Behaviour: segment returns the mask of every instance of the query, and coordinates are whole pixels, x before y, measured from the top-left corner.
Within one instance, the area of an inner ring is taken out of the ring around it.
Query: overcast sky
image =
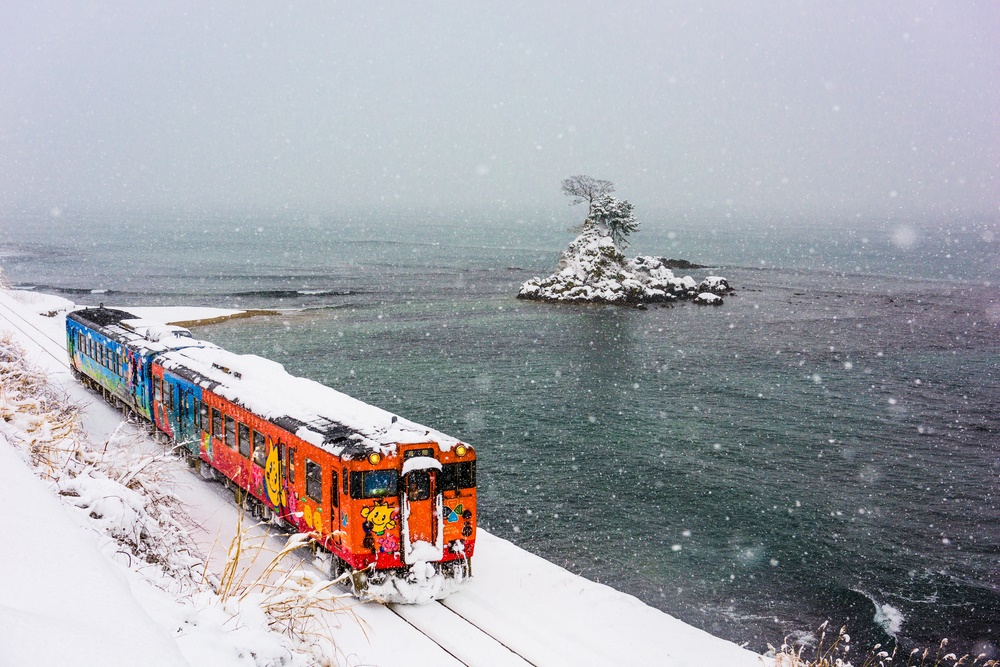
[[[249,1],[87,2],[0,0],[0,213],[90,208],[169,209],[287,207],[298,210],[543,210],[567,205],[559,190],[560,179],[578,172],[612,180],[638,210],[774,212],[828,216],[997,214],[1000,201],[1000,3],[990,0],[712,2],[708,0],[509,2],[299,2]]]

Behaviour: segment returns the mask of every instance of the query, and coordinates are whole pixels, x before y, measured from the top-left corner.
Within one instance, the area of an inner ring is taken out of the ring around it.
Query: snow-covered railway
[[[461,663],[470,667],[536,667],[536,665],[505,644],[488,630],[450,608],[443,600],[433,604],[417,606],[390,604],[389,609],[422,634],[426,636]]]

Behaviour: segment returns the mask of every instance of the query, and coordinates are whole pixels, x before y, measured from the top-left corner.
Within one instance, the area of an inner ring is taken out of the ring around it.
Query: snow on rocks
[[[692,299],[693,302],[702,305],[712,305],[717,306],[723,304],[723,299],[719,296],[710,292],[701,292]]]
[[[727,293],[731,291],[725,278],[713,276],[705,279],[700,285],[690,276],[676,277],[661,258],[642,255],[627,261],[608,234],[595,224],[585,224],[583,231],[569,246],[560,258],[556,272],[546,278],[535,277],[523,283],[517,296],[522,299],[567,303],[606,303],[639,306],[649,303],[668,303],[679,299],[692,299],[696,303],[710,303],[697,298],[701,292]],[[711,301],[712,305],[721,304],[721,299]]]
[[[723,277],[717,276],[707,276],[698,286],[698,290],[702,292],[711,292],[717,294],[724,294],[733,290],[729,285],[727,280]]]

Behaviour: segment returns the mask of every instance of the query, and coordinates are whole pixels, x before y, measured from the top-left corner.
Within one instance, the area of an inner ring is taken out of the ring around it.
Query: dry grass
[[[194,556],[197,551],[185,527],[195,525],[170,489],[175,458],[171,453],[152,455],[143,435],[120,424],[104,443],[92,444],[81,427],[80,414],[66,394],[49,381],[47,374],[27,364],[24,350],[8,335],[0,338],[0,429],[14,446],[23,452],[38,476],[50,481],[67,502],[87,513],[97,529],[116,541],[117,556],[124,554],[133,570],[152,566],[168,574],[174,594],[181,599],[204,592],[207,583],[215,595],[213,605],[218,605],[234,616],[241,615],[249,625],[265,624],[271,630],[286,635],[310,664],[325,667],[338,664],[334,637],[343,617],[362,623],[341,600],[352,597],[336,590],[335,584],[294,562],[309,544],[307,535],[292,535],[277,552],[268,553],[265,539],[251,539],[241,516],[220,575],[212,575],[202,559]]]
[[[242,609],[249,605],[261,610],[266,616],[269,627],[290,637],[309,653],[316,665],[337,665],[336,632],[345,616],[364,629],[364,623],[350,609],[357,601],[349,594],[341,592],[337,587],[348,575],[331,580],[302,568],[302,550],[313,547],[308,534],[292,534],[278,551],[271,551],[266,547],[268,535],[250,536],[254,530],[265,525],[260,523],[245,528],[241,511],[236,531],[230,543],[221,573],[217,578],[207,577],[224,606],[230,609]]]
[[[83,445],[83,438],[79,423],[79,415],[65,394],[55,389],[44,373],[25,362],[25,352],[11,336],[5,334],[0,340],[0,417],[18,432],[21,446],[39,475],[53,480],[78,461]]]
[[[805,647],[793,647],[786,642],[778,649],[768,646],[775,655],[774,667],[1000,667],[1000,661],[990,660],[983,661],[986,655],[972,656],[968,654],[960,656],[947,651],[948,640],[943,638],[933,655],[929,649],[914,649],[906,656],[899,656],[897,648],[890,652],[883,650],[881,645],[876,645],[856,664],[848,657],[851,649],[851,639],[844,626],[827,646],[827,626],[825,622],[820,629],[820,638],[815,649],[810,651],[810,656],[804,655]]]

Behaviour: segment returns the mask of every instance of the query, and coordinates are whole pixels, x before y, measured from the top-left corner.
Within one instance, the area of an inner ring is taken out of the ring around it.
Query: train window
[[[349,495],[349,478],[348,471],[346,467],[342,468],[343,488],[343,493],[345,496]]]
[[[476,486],[476,479],[475,460],[466,462],[446,464],[442,466],[442,470],[438,474],[438,487],[443,490],[449,490],[456,491],[460,489],[473,488]]]
[[[241,455],[247,458],[249,458],[251,454],[251,449],[250,428],[245,424],[239,423],[238,427],[239,433],[239,450]]]
[[[295,479],[295,448],[288,448],[288,471],[287,473],[289,482],[294,483]]]
[[[306,484],[306,495],[317,503],[322,503],[322,469],[320,465],[305,458]]]
[[[264,434],[254,430],[253,435],[253,461],[259,466],[263,467],[266,462],[266,440]]]
[[[426,471],[417,470],[410,473],[405,477],[407,498],[411,501],[420,501],[427,500],[430,496],[431,489],[430,474]]]
[[[222,440],[223,436],[223,414],[217,409],[212,408],[213,417],[212,422],[212,434],[214,438]]]
[[[210,419],[209,412],[210,408],[202,402],[197,401],[197,428],[202,431],[208,430],[206,427],[210,427]]]
[[[236,422],[231,416],[225,415],[225,439],[226,445],[233,449],[236,449]]]
[[[168,382],[164,381],[163,393],[164,395],[164,403],[169,411],[173,411],[174,403],[174,386]]]
[[[162,378],[154,375],[153,381],[154,401],[158,402],[162,402]]]
[[[351,472],[351,498],[370,498],[394,495],[398,494],[398,472],[392,468],[388,470],[377,470],[361,472]]]
[[[338,476],[337,471],[333,470],[331,472],[331,505],[335,508],[339,507],[339,499]]]

